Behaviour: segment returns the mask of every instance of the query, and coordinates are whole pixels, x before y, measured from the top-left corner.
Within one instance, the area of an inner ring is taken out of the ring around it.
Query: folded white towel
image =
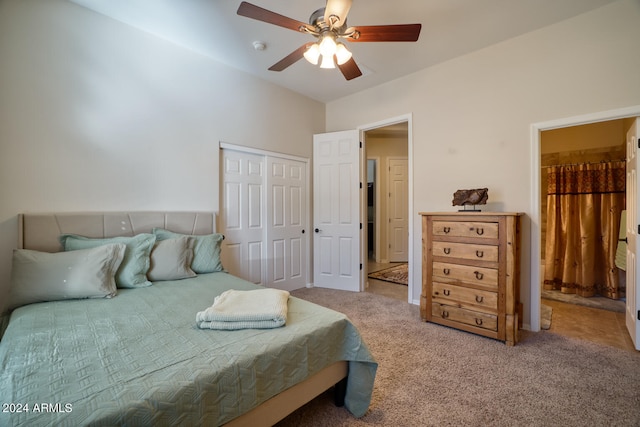
[[[196,323],[200,329],[220,329],[224,330],[276,328],[286,325],[289,291],[268,288],[244,291],[238,290],[228,290],[216,297],[212,306],[196,314]]]

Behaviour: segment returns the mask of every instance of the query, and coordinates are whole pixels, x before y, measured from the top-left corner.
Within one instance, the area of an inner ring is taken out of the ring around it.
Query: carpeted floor
[[[278,426],[496,426],[640,426],[640,353],[623,350],[560,336],[546,331],[535,333],[522,331],[521,342],[512,348],[499,341],[420,321],[418,307],[405,302],[370,293],[354,293],[325,289],[307,288],[293,291],[293,295],[346,313],[359,329],[379,364],[370,410],[362,419],[354,419],[345,408],[334,407],[330,393],[323,394],[282,421]]]

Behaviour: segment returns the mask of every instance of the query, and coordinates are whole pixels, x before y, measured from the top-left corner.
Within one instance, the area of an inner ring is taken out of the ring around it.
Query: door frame
[[[408,226],[409,230],[408,243],[408,302],[415,305],[419,305],[419,292],[417,298],[414,298],[414,234],[414,220],[413,216],[414,208],[413,185],[413,154],[412,113],[402,115],[372,123],[363,125],[357,127],[363,146],[361,153],[362,161],[364,165],[364,171],[363,182],[366,182],[366,143],[365,132],[371,130],[400,123],[407,122],[408,126],[407,143],[408,147],[408,208],[409,222]],[[367,247],[364,243],[360,246],[364,249],[360,256],[363,261],[363,270],[365,278],[368,276],[367,265],[366,261],[368,256],[367,252]],[[361,220],[366,225],[366,213],[367,207],[364,193],[361,202]]]
[[[218,158],[222,161],[222,150],[226,149],[264,156],[292,160],[305,163],[305,172],[306,186],[305,190],[307,195],[306,200],[306,228],[311,230],[312,219],[311,204],[311,170],[309,158],[277,152],[240,145],[220,141],[218,145]],[[306,260],[307,268],[305,280],[305,286],[308,288],[312,286],[311,282],[313,275],[312,261],[311,238],[306,238]],[[223,183],[223,168],[219,167],[219,188]],[[220,188],[218,190],[219,206],[223,206],[223,202],[222,197],[223,193]],[[266,275],[266,271],[262,274]]]
[[[540,285],[540,266],[541,258],[540,254],[541,236],[540,220],[541,216],[540,207],[541,190],[540,186],[541,138],[542,131],[588,124],[598,122],[621,119],[640,116],[640,105],[570,117],[531,124],[530,148],[531,160],[531,210],[530,233],[530,302],[529,306],[530,312],[530,322],[529,329],[534,332],[540,331],[541,292]]]

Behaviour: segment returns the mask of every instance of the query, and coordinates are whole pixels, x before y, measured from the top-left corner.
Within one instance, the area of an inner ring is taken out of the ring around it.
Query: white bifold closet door
[[[235,275],[257,284],[287,290],[293,290],[306,286],[308,282],[308,238],[307,161],[274,155],[223,148],[221,158],[223,175],[221,196],[221,230],[225,236],[223,244],[223,264],[226,270]]]

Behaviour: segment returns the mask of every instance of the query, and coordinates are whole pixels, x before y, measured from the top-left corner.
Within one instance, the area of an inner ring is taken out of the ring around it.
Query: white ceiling
[[[383,83],[499,42],[552,24],[605,5],[616,0],[354,0],[348,18],[349,26],[422,23],[422,29],[418,43],[346,43],[364,75],[347,82],[338,69],[324,70],[310,64],[303,59],[281,72],[268,71],[269,67],[305,43],[314,40],[312,36],[236,15],[240,0],[69,0],[75,3],[244,71],[322,102],[328,102]],[[325,6],[325,0],[252,0],[251,3],[296,20],[306,22],[313,11]],[[264,51],[255,51],[253,41],[262,41],[267,45]]]

